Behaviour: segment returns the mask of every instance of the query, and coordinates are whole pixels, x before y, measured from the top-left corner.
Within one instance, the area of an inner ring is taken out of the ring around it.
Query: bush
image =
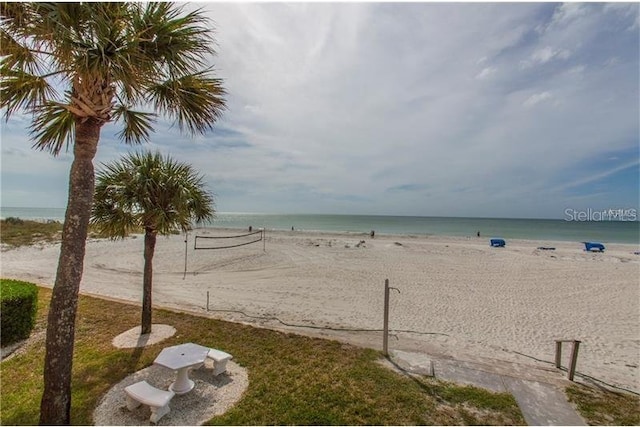
[[[7,224],[16,225],[21,225],[25,222],[23,220],[17,217],[9,217],[5,220]]]
[[[0,279],[0,310],[1,320],[0,324],[1,328],[0,333],[1,345],[5,346],[27,338],[28,338],[35,324],[37,308],[37,300],[38,290],[35,284],[21,281],[5,279]]]

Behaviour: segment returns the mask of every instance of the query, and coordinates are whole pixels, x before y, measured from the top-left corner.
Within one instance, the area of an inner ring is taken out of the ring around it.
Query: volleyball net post
[[[188,231],[185,231],[185,241],[184,239],[185,247],[184,265],[184,269],[183,280],[187,279],[186,278],[187,269],[188,249]]]

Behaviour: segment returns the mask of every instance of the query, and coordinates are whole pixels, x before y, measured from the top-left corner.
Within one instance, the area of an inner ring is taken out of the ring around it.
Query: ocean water
[[[296,214],[225,213],[219,212],[214,220],[204,227],[246,229],[250,226],[270,230],[291,230],[292,226],[297,231],[327,231],[357,233],[370,233],[373,229],[377,234],[463,236],[475,236],[478,231],[484,237],[501,237],[507,239],[519,239],[561,241],[596,241],[606,243],[640,244],[640,222],[607,220],[591,221],[572,221],[548,219],[509,219],[487,218],[433,217],[398,216],[356,215]],[[63,221],[65,209],[51,208],[22,208],[0,207],[0,218],[13,217],[43,221],[49,219]]]

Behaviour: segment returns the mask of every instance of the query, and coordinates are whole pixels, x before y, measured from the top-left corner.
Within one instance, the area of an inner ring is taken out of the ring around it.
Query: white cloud
[[[555,51],[550,47],[547,46],[533,53],[532,57],[532,61],[534,62],[541,63],[545,63],[547,62],[555,56],[557,51]]]
[[[546,92],[537,93],[532,95],[523,102],[523,106],[528,107],[532,107],[540,103],[548,100],[553,98],[552,94],[548,92],[544,91]]]
[[[520,63],[522,68],[527,68],[532,67],[538,65],[545,64],[555,59],[562,60],[566,60],[571,56],[571,52],[566,49],[555,49],[549,46],[546,46],[533,52],[528,59],[524,60]]]
[[[588,13],[587,8],[581,3],[575,2],[561,3],[555,11],[552,20],[552,24],[561,26],[566,25],[587,15]]]
[[[485,67],[481,72],[477,74],[475,78],[478,79],[482,80],[488,78],[492,75],[496,73],[497,69],[498,68],[492,67]]]

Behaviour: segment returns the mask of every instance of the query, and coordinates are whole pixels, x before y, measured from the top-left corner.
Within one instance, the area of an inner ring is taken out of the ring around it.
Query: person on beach
[[[375,232],[373,229],[370,234],[372,239],[373,237],[374,239],[375,233]]]
[[[477,231],[477,237],[480,237],[480,231]]]

